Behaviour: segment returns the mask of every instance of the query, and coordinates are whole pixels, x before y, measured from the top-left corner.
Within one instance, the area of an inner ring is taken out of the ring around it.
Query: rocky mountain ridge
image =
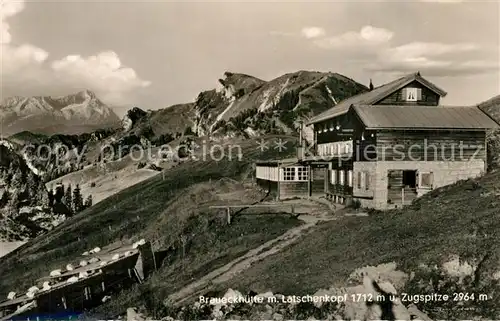
[[[366,86],[340,74],[328,72],[300,71],[286,74],[269,81],[265,81],[248,75],[229,72],[224,72],[224,78],[219,80],[219,86],[215,89],[201,92],[195,102],[195,125],[193,130],[197,135],[246,133],[251,136],[260,133],[287,133],[296,131],[298,119],[310,117],[336,105],[338,101],[345,99],[368,90]]]
[[[81,133],[95,130],[101,128],[116,127],[119,123],[119,119],[112,109],[96,97],[95,93],[88,90],[84,90],[74,94],[60,97],[41,96],[27,97],[10,97],[3,100],[0,104],[0,116],[3,120],[2,125],[2,131],[4,135],[10,135],[24,131],[29,131],[49,134],[64,133]]]

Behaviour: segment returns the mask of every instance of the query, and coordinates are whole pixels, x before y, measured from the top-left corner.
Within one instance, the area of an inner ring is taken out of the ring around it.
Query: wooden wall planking
[[[424,161],[453,160],[486,159],[485,131],[380,131],[377,135],[376,145],[377,155],[377,160],[417,160]]]
[[[440,96],[418,82],[415,81],[402,88],[406,88],[410,87],[413,88],[418,88],[422,89],[422,100],[415,102],[408,102],[403,99],[402,89],[399,90],[391,94],[375,104],[382,105],[420,105],[437,106],[439,103]]]

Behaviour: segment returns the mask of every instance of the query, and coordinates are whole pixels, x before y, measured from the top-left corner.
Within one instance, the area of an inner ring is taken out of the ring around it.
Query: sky
[[[214,89],[225,71],[245,73],[268,81],[285,73],[306,70],[339,72],[367,86],[371,77],[375,87],[407,73],[416,71],[449,93],[442,103],[448,105],[469,105],[481,102],[500,93],[500,2],[490,2],[450,0],[378,1],[333,1],[311,2],[283,1],[268,2],[246,1],[193,2],[183,1],[42,1],[0,0],[0,63],[1,99],[11,96],[63,95],[86,89],[92,90],[121,116],[131,107],[138,106],[144,109],[157,109],[180,103],[193,102],[200,91]]]

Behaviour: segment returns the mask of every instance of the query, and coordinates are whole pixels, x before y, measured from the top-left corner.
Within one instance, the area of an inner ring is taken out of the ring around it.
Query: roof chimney
[[[370,80],[369,89],[370,91],[374,89],[374,86],[372,82],[372,81],[371,77]]]

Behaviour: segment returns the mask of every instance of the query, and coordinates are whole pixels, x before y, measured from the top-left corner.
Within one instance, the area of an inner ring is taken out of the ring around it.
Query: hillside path
[[[178,291],[172,294],[167,298],[175,305],[179,305],[195,296],[199,295],[207,291],[210,286],[228,281],[239,273],[249,268],[254,263],[260,261],[269,256],[274,254],[291,245],[302,236],[311,232],[313,226],[322,221],[336,220],[338,217],[329,213],[324,213],[321,215],[313,215],[301,214],[298,218],[305,223],[293,228],[281,235],[267,242],[256,248],[251,250],[244,255],[219,268],[212,271],[201,278],[187,285]]]

